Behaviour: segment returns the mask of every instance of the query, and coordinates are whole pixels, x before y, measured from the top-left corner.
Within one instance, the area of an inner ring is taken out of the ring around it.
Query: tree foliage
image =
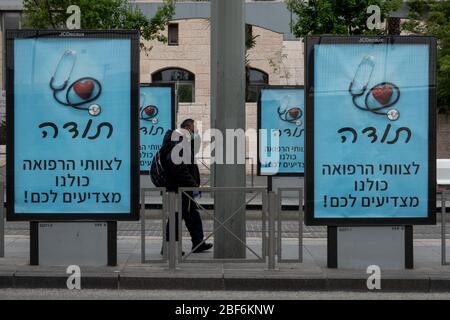
[[[152,18],[148,18],[134,5],[128,0],[23,0],[24,8],[24,27],[40,29],[66,29],[66,22],[70,15],[66,11],[70,5],[76,5],[80,8],[81,14],[81,29],[104,29],[108,30],[112,29],[139,30],[142,38],[147,41],[156,40],[163,42],[167,41],[166,36],[162,33],[173,16],[175,11],[174,0],[164,0],[163,4],[157,10]],[[141,48],[147,51],[150,49],[141,42]]]
[[[394,11],[400,7],[402,0],[342,0],[338,1],[322,0],[287,0],[288,7],[297,15],[298,19],[292,26],[294,34],[298,37],[303,37],[307,35],[319,35],[323,34],[344,35],[357,35],[384,34],[385,30],[369,30],[366,24],[370,14],[367,13],[367,8],[371,5],[376,5],[380,7],[381,11],[381,19],[386,19],[392,11]]]
[[[413,0],[409,2],[409,20],[403,24],[403,29],[408,32],[420,35],[431,35],[437,37],[438,47],[437,80],[437,85],[438,105],[441,110],[447,112],[450,110],[450,1]]]

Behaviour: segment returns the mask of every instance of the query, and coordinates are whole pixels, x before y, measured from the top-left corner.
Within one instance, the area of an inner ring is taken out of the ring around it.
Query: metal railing
[[[168,259],[167,243],[165,240],[165,232],[167,223],[168,211],[168,194],[165,188],[142,188],[140,195],[140,211],[141,233],[141,264],[150,263],[167,263]],[[161,218],[162,238],[162,258],[158,260],[159,259],[150,260],[146,260],[146,196],[150,193],[159,193],[162,198]]]
[[[266,219],[271,210],[267,210],[270,203],[269,193],[268,195],[266,188],[184,188],[179,190],[177,203],[179,210],[182,206],[183,196],[194,202],[199,212],[211,217],[218,226],[199,244],[188,253],[183,255],[182,249],[183,245],[182,236],[182,218],[178,219],[178,236],[179,240],[177,250],[177,259],[179,263],[209,263],[226,262],[253,263],[257,262],[266,264],[267,260],[265,249],[266,245],[265,229]],[[262,247],[260,255],[246,243],[245,239],[241,239],[225,225],[243,209],[245,209],[259,194],[262,199],[262,213],[261,217],[262,223]],[[231,235],[256,257],[256,259],[203,259],[199,260],[193,259],[189,259],[197,249],[216,234],[219,229],[223,229]],[[242,205],[228,216],[224,221],[220,221],[195,199],[189,193],[196,192],[215,194],[221,192],[242,192],[246,194],[252,194],[251,199],[246,199]],[[271,237],[269,231],[269,244]],[[172,235],[172,228],[169,233]],[[269,253],[269,262],[270,260],[270,251]],[[274,239],[274,234],[272,238]],[[270,216],[269,223],[270,225]]]
[[[303,188],[279,188],[278,191],[278,201],[277,224],[277,255],[279,263],[303,263],[303,225],[304,221],[303,200]],[[282,226],[283,220],[282,218],[283,206],[282,202],[283,198],[283,194],[287,192],[295,192],[297,195],[296,199],[298,199],[298,259],[284,259],[282,249]]]
[[[266,188],[181,188],[178,193],[168,192],[159,188],[141,189],[141,246],[141,263],[166,263],[169,270],[174,271],[183,263],[266,263],[269,270],[275,270],[278,263],[303,263],[303,188],[291,188],[279,189],[279,193],[268,192]],[[161,222],[163,255],[161,260],[146,260],[145,241],[145,211],[146,195],[150,192],[157,192],[162,194],[162,213]],[[217,225],[210,234],[206,236],[204,240],[189,252],[185,254],[183,250],[183,229],[182,208],[183,196],[195,203],[197,210],[205,216],[209,216]],[[213,258],[191,259],[192,255],[199,247],[210,239],[222,228],[231,235],[247,249],[255,258],[231,259],[219,259]],[[261,253],[258,252],[226,226],[228,222],[255,200],[259,195],[261,199]],[[282,254],[282,218],[281,214],[283,193],[294,192],[298,194],[298,259],[283,259]],[[228,216],[224,221],[220,221],[192,196],[191,192],[199,192],[213,195],[220,192],[242,192],[246,194],[246,198],[242,205]],[[167,224],[169,229],[169,241],[166,241],[166,232]]]
[[[446,207],[447,209],[446,202],[447,197],[446,194],[450,192],[444,191],[442,191],[441,194],[441,262],[443,266],[448,265],[450,265],[446,258],[446,243],[447,239],[446,234]]]

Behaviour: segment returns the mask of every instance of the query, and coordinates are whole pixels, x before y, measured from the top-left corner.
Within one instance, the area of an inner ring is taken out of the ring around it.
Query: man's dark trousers
[[[191,236],[193,247],[194,248],[200,244],[204,240],[204,236],[202,222],[199,211],[197,210],[197,206],[196,202],[191,199],[193,197],[191,192],[189,192],[189,197],[185,194],[183,194],[182,199],[182,218],[185,222],[187,228]],[[178,236],[179,232],[178,225],[179,225],[178,220],[179,215],[177,211],[175,215],[176,227],[176,241],[178,241]],[[169,241],[169,221],[166,226],[166,241]]]

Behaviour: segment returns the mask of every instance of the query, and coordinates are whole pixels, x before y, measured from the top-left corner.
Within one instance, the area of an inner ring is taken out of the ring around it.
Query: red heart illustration
[[[290,116],[294,119],[297,119],[298,118],[300,114],[300,110],[297,108],[292,108],[294,109],[290,109],[288,112]]]
[[[81,98],[85,100],[89,99],[92,95],[95,86],[93,81],[89,80],[87,80],[83,82],[78,81],[75,83],[73,87],[76,94]]]
[[[385,84],[382,88],[381,86],[375,87],[372,91],[372,93],[375,99],[382,105],[388,105],[392,97],[393,93],[393,89],[391,85],[390,85]]]
[[[144,109],[145,114],[150,117],[151,117],[156,113],[156,109],[153,107],[148,107]]]

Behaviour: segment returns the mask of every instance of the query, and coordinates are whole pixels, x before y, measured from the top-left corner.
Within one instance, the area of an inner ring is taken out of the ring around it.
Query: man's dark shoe
[[[207,243],[203,243],[202,245],[192,252],[195,253],[202,253],[202,252],[210,250],[213,246],[213,244]],[[194,249],[196,246],[193,247],[193,248]]]

